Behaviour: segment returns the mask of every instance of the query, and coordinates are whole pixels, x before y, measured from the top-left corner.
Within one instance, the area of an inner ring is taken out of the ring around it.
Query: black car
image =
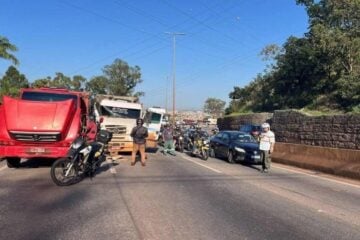
[[[256,164],[260,164],[262,161],[258,143],[252,135],[250,134],[238,131],[222,131],[210,139],[210,151],[209,153],[210,157],[219,157],[226,158],[229,163],[240,162],[240,161],[245,162]]]

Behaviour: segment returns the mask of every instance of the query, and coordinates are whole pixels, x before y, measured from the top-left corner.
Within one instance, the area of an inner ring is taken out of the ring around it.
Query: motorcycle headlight
[[[235,150],[238,152],[245,153],[245,150],[239,147],[235,147]]]
[[[179,139],[182,140],[184,138],[180,136]]]

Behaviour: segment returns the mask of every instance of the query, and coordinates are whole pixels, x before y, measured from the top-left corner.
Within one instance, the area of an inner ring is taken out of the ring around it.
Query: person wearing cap
[[[130,135],[133,139],[133,148],[131,160],[131,166],[135,166],[136,156],[136,155],[139,150],[141,157],[141,162],[142,166],[146,166],[146,162],[145,149],[146,138],[148,137],[148,132],[147,128],[143,126],[144,121],[142,120],[144,119],[138,118],[136,124],[137,122],[137,126],[135,126],[132,130]]]
[[[260,139],[259,149],[261,150],[263,158],[262,159],[262,172],[268,172],[270,168],[271,161],[270,154],[273,152],[275,143],[275,134],[270,130],[270,126],[268,123],[264,123],[260,126],[262,127],[262,131],[259,137]]]

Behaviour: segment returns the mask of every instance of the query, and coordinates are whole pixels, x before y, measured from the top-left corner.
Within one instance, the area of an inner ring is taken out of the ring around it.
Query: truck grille
[[[106,130],[107,130],[115,134],[126,134],[126,126],[120,125],[105,125]]]
[[[59,133],[46,133],[38,132],[34,133],[30,132],[10,132],[12,138],[13,138],[19,141],[36,142],[55,142],[60,140],[61,138],[61,134]]]

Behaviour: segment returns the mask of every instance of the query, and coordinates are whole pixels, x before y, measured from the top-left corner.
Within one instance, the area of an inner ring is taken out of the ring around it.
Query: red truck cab
[[[22,89],[19,99],[4,96],[2,105],[0,107],[0,158],[6,158],[9,167],[19,167],[21,158],[58,158],[66,156],[69,148],[74,139],[82,133],[87,133],[95,137],[94,131],[97,129],[89,129],[89,113],[90,111],[89,94],[85,92],[72,91],[65,89],[41,88],[39,89]]]

